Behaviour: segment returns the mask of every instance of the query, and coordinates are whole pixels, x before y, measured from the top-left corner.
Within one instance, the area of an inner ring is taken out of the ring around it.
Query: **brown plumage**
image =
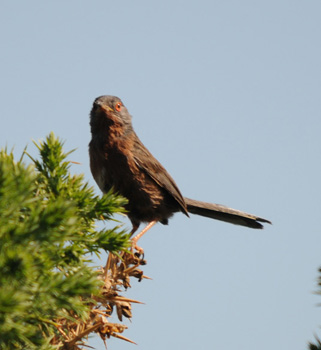
[[[243,212],[220,205],[202,202],[183,197],[175,182],[166,170],[152,155],[142,143],[134,131],[132,126],[130,114],[119,98],[112,96],[101,96],[95,100],[90,115],[90,122],[92,139],[89,145],[90,163],[91,171],[95,180],[100,188],[104,193],[112,189],[129,200],[126,208],[133,227],[132,234],[136,231],[141,222],[151,223],[148,228],[156,222],[167,224],[170,217],[176,212],[182,212],[187,216],[191,213],[235,224],[259,229],[264,227],[261,223],[271,223],[268,220]]]

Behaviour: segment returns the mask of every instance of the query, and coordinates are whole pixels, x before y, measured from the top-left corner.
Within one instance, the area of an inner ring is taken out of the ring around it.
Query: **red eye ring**
[[[121,102],[117,102],[115,105],[115,110],[119,112],[121,111],[122,103]]]

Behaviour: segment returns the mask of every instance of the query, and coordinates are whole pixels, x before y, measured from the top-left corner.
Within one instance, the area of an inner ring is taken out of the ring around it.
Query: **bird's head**
[[[91,127],[99,126],[107,122],[109,124],[116,124],[125,127],[131,127],[131,116],[119,97],[106,95],[105,96],[101,96],[95,99],[90,115],[91,119]]]

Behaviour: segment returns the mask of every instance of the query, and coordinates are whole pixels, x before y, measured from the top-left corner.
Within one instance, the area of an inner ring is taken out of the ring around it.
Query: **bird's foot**
[[[138,240],[153,226],[158,222],[156,221],[152,221],[148,223],[148,224],[145,228],[134,237],[132,239],[132,245],[131,250],[133,253],[135,249],[140,255],[142,255],[144,258],[144,250],[140,247],[137,244]],[[137,227],[135,228],[133,227],[132,233],[136,231]]]
[[[135,236],[132,240],[132,244],[131,249],[132,253],[138,257],[142,256],[144,259],[144,252],[143,248],[142,248],[137,245],[137,240],[134,238],[136,238]]]

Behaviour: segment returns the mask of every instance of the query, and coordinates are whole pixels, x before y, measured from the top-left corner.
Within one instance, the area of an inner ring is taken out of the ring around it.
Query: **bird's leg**
[[[138,250],[137,251],[141,254],[143,254],[143,249],[141,247],[137,246],[137,243],[140,238],[153,226],[158,222],[154,220],[154,221],[149,222],[147,226],[134,237],[132,239],[132,249]]]
[[[135,232],[136,232],[140,225],[140,224],[134,221],[132,221],[132,229],[130,233],[131,238]]]

